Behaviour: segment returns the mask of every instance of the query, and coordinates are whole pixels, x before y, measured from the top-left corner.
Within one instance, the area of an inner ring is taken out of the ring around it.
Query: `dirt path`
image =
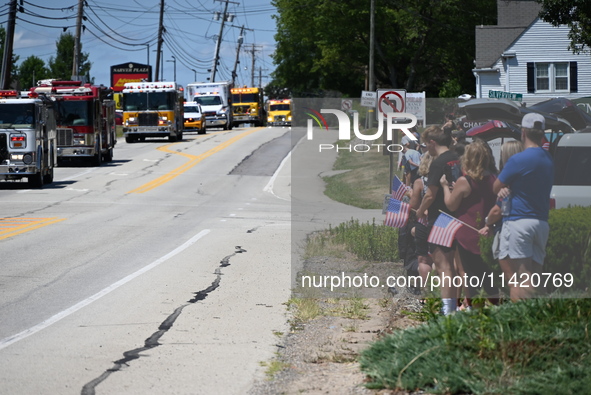
[[[341,312],[347,310],[348,299],[318,298],[323,314],[308,322],[292,322],[292,332],[284,335],[279,345],[276,359],[265,363],[268,375],[267,380],[257,383],[249,395],[304,394],[397,394],[396,392],[370,390],[364,387],[365,375],[360,371],[357,359],[360,352],[376,339],[395,330],[421,324],[417,320],[409,318],[408,312],[418,312],[421,306],[415,296],[402,289],[393,295],[385,289],[379,291],[382,297],[360,298],[364,307],[361,318],[351,318]],[[360,267],[358,262],[333,258],[324,258],[306,262],[304,271],[318,273],[326,273],[336,266],[345,271]],[[402,273],[401,264],[383,263],[385,264],[372,264],[372,273]]]

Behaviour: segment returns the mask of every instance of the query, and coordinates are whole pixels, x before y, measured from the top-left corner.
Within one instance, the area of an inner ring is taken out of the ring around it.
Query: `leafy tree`
[[[496,23],[496,0],[377,0],[375,18],[375,75],[377,87],[404,89],[411,91],[426,91],[429,97],[462,93],[473,93],[475,85],[472,72],[475,49],[475,25]],[[275,16],[278,32],[275,37],[277,44],[274,60],[276,67],[273,84],[288,87],[296,94],[331,90],[357,97],[365,84],[369,54],[370,8],[369,0],[361,2],[357,0],[272,0],[279,13]]]
[[[26,90],[33,86],[36,86],[36,82],[39,80],[50,78],[50,72],[46,66],[43,60],[36,56],[30,56],[22,62],[18,69],[18,78],[20,85],[22,89]]]
[[[264,89],[264,94],[271,99],[285,99],[291,97],[291,93],[287,88],[280,86],[269,84],[267,84]]]
[[[4,56],[4,52],[6,40],[6,31],[4,27],[0,26],[0,69],[2,69]],[[12,62],[11,73],[8,86],[12,86],[13,82],[17,80],[17,71],[16,62],[18,62],[19,57],[14,55],[13,52],[11,62]]]
[[[567,25],[570,29],[569,37],[571,41],[569,48],[575,53],[580,53],[587,47],[591,47],[591,2],[583,0],[535,0],[542,5],[542,9],[539,15],[541,19],[555,26],[563,25]]]
[[[49,66],[51,77],[60,80],[70,80],[72,76],[72,68],[74,56],[74,51],[75,37],[70,33],[66,32],[61,34],[56,44],[57,51],[56,56],[49,59]],[[91,64],[88,60],[89,55],[82,52],[82,44],[80,44],[79,69],[79,76],[89,76]],[[89,82],[93,81],[88,78]]]

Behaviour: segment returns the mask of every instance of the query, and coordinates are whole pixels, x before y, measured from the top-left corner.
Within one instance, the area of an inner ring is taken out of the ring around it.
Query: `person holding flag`
[[[428,238],[429,234],[428,223],[427,218],[422,218],[421,220],[417,220],[414,224],[413,230],[411,232],[414,237],[418,262],[418,271],[425,285],[432,268],[433,262],[429,254]],[[418,171],[419,177],[413,182],[413,189],[409,204],[414,211],[418,209],[427,190],[427,184],[429,168],[432,161],[431,155],[427,152],[421,158]]]
[[[429,154],[434,157],[429,170],[427,182],[427,190],[417,211],[417,220],[428,218],[428,227],[430,231],[441,211],[450,213],[444,201],[444,193],[441,187],[440,179],[445,174],[449,183],[455,182],[454,174],[458,173],[453,169],[459,169],[459,158],[449,147],[451,143],[451,131],[445,133],[440,126],[431,126],[422,133],[422,140],[427,146]],[[454,246],[447,246],[431,243],[429,247],[435,267],[439,275],[454,278],[456,274],[454,263]],[[441,295],[443,302],[443,312],[447,315],[457,311],[457,292],[458,288],[442,280]]]
[[[493,185],[497,177],[489,169],[493,168],[494,159],[486,142],[478,138],[466,146],[464,154],[461,159],[462,170],[464,175],[458,178],[452,190],[446,177],[442,176],[440,181],[444,195],[444,202],[448,209],[453,212],[456,219],[469,226],[463,226],[458,229],[455,235],[456,247],[460,257],[458,271],[466,273],[469,278],[475,276],[479,278],[492,272],[490,267],[482,260],[479,244],[479,234],[476,229],[481,228],[487,215],[496,202],[496,196],[493,192]],[[485,290],[492,303],[498,303],[498,296],[490,282],[485,282]],[[477,295],[479,289],[471,288],[468,284],[464,284],[465,295],[467,304],[471,307],[471,298]]]

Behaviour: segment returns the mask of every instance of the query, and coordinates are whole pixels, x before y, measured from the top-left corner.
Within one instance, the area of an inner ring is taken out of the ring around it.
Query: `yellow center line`
[[[0,231],[0,240],[8,238],[14,236],[36,229],[65,220],[65,218],[51,217],[53,218],[24,218],[20,219],[14,218],[10,218],[0,219],[0,223],[12,223],[19,224]]]
[[[202,154],[198,155],[192,155],[176,151],[173,151],[168,149],[172,144],[171,144],[157,148],[162,151],[180,155],[189,158],[188,162],[157,178],[139,187],[128,192],[129,193],[144,193],[149,191],[170,181],[196,165],[203,160],[216,153],[226,148],[232,144],[254,132],[263,129],[261,128],[254,128],[246,131],[213,148]]]

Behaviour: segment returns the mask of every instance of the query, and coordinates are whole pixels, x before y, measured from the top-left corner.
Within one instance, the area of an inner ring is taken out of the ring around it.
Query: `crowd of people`
[[[400,142],[403,146],[404,181],[409,187],[409,204],[416,215],[403,233],[412,239],[418,264],[417,271],[425,283],[429,275],[451,278],[474,277],[492,279],[492,270],[482,258],[479,241],[480,236],[494,237],[492,254],[499,261],[511,299],[516,300],[533,296],[537,292],[531,283],[532,274],[540,272],[544,261],[546,244],[549,234],[548,217],[553,176],[553,163],[549,153],[543,146],[545,119],[541,114],[529,113],[522,118],[521,141],[508,141],[502,145],[498,170],[491,148],[486,141],[477,138],[468,144],[465,134],[456,130],[450,117],[443,126],[431,126],[424,130],[418,143],[408,138]],[[460,309],[471,309],[474,297],[484,294],[492,304],[498,303],[499,294],[492,281],[482,281],[482,289],[466,282],[459,286],[454,282],[441,281],[442,311],[447,315]],[[440,213],[447,213],[463,225],[455,232],[451,247],[428,242],[429,235]]]

